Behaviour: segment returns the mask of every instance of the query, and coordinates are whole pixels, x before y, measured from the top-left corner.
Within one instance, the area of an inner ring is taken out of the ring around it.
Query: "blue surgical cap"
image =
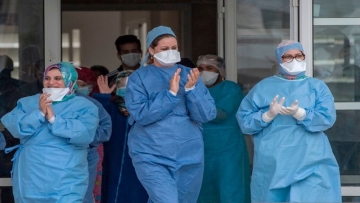
[[[288,75],[283,69],[280,64],[282,63],[282,56],[287,52],[290,50],[300,50],[305,55],[304,50],[302,46],[299,42],[291,40],[283,40],[278,46],[275,51],[276,59],[277,59],[279,72],[284,75]],[[305,71],[295,75],[298,76],[305,75]]]
[[[170,27],[163,26],[159,26],[152,29],[152,30],[148,32],[147,37],[147,48],[149,48],[151,44],[154,40],[156,38],[161,35],[165,34],[169,34],[174,36],[175,38],[176,36],[173,31],[172,31]]]
[[[298,42],[290,40],[283,40],[278,46],[275,51],[275,53],[277,61],[279,64],[282,63],[282,58],[281,58],[287,51],[292,50],[299,50],[303,53],[305,54],[302,45]]]
[[[175,38],[176,36],[173,31],[172,31],[170,27],[163,26],[159,26],[152,29],[152,30],[148,32],[147,37],[147,49],[149,48],[151,44],[155,39],[156,38],[161,35],[165,34],[169,34],[174,36]],[[147,53],[141,63],[141,66],[143,66],[143,65],[147,59],[149,55],[149,53]]]

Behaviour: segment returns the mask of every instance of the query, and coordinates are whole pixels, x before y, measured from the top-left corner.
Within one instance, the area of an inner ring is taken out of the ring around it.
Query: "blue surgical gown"
[[[336,119],[336,114],[333,97],[329,89],[323,81],[313,78],[308,78],[296,80],[288,80],[276,76],[272,76],[261,81],[251,90],[241,103],[237,115],[238,122],[244,134],[253,135],[254,145],[254,163],[251,184],[251,196],[252,202],[341,202],[341,190],[339,169],[327,137],[323,132],[331,127]],[[262,121],[262,114],[269,110],[269,105],[276,95],[286,98],[283,106],[289,106],[297,99],[299,106],[305,109],[306,115],[305,120],[299,121],[290,115],[278,115],[269,123]]]
[[[209,121],[215,118],[216,114],[216,109],[214,101],[205,85],[199,79],[194,89],[186,92],[184,87],[187,82],[187,77],[191,69],[181,65],[177,65],[167,68],[161,68],[151,65],[141,67],[129,76],[125,99],[126,106],[130,114],[129,122],[133,125],[129,133],[128,143],[130,156],[134,165],[137,175],[149,195],[149,202],[164,203],[176,202],[183,203],[189,203],[196,202],[200,189],[203,175],[204,159],[204,150],[202,134],[202,123]],[[170,80],[178,68],[181,68],[179,90],[176,96],[169,92]]]
[[[94,99],[89,96],[80,93],[76,93],[77,96],[81,96],[86,98],[93,103],[98,107],[99,122],[94,139],[90,144],[88,148],[88,152],[87,159],[88,163],[89,179],[89,183],[84,200],[84,203],[93,203],[94,201],[93,191],[95,184],[97,172],[97,165],[100,157],[99,156],[97,149],[98,146],[104,142],[108,141],[110,138],[112,130],[112,124],[110,115],[107,112],[104,108],[101,103]]]
[[[23,98],[18,101],[17,106],[13,110],[2,117],[1,121],[14,137],[20,139],[20,144],[14,156],[12,179],[13,190],[15,202],[38,203],[63,202],[82,203],[88,184],[88,176],[87,149],[89,145],[94,139],[98,124],[98,108],[91,102],[85,98],[77,96],[69,100],[57,103],[52,105],[55,117],[54,123],[50,124],[40,112],[39,107],[39,94],[32,96]]]
[[[250,203],[250,167],[248,154],[244,136],[241,132],[236,119],[236,113],[243,97],[242,91],[239,85],[231,81],[224,80],[220,83],[208,89],[213,98],[214,98],[217,110],[217,115],[215,119],[203,124],[204,129],[203,134],[205,153],[205,161],[204,176],[200,194],[197,203]]]
[[[101,195],[101,203],[146,203],[148,199],[148,196],[144,188],[137,177],[130,157],[128,152],[127,137],[130,127],[127,122],[127,117],[120,112],[117,104],[111,100],[111,94],[98,94],[96,93],[92,96],[101,103],[110,115],[113,123],[112,130],[112,134],[109,141],[103,143],[104,151],[102,174]]]

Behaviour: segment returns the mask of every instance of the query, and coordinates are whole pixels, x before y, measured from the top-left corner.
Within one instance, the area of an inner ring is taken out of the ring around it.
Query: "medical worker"
[[[301,44],[294,41],[287,40],[280,43],[275,52],[279,70],[279,75],[268,77],[258,83],[243,100],[238,110],[237,118],[243,134],[253,135],[254,145],[254,163],[251,184],[251,202],[341,202],[340,178],[338,165],[331,149],[328,138],[323,132],[331,127],[336,119],[334,99],[329,89],[323,81],[305,75],[306,68],[305,53]]]
[[[250,170],[248,153],[244,137],[240,129],[236,119],[236,113],[243,96],[242,90],[239,85],[234,82],[224,79],[225,75],[225,63],[223,59],[215,55],[201,55],[197,61],[197,66],[201,74],[201,78],[203,82],[208,88],[211,95],[214,98],[217,111],[216,118],[202,125],[204,129],[203,133],[205,157],[205,165],[203,182],[197,203],[250,203]]]
[[[99,92],[96,76],[92,70],[86,67],[75,67],[78,74],[78,79],[76,82],[78,87],[76,91],[76,96],[81,96],[86,98],[93,103],[98,107],[99,122],[94,139],[88,146],[88,152],[87,159],[88,163],[89,179],[89,183],[84,200],[84,203],[93,203],[95,198],[93,192],[95,186],[95,182],[97,174],[97,168],[100,156],[97,149],[102,149],[102,143],[108,141],[110,138],[112,130],[112,122],[110,116],[104,108],[101,103],[89,96],[95,92]]]
[[[61,62],[56,64],[51,65],[45,69],[43,85],[44,85],[43,93],[23,98],[18,101],[17,105],[13,110],[2,117],[1,121],[14,137],[20,139],[20,145],[5,149],[8,152],[14,149],[17,150],[13,158],[12,183],[15,202],[20,203],[24,202],[29,203],[48,203],[63,202],[82,203],[88,184],[87,149],[89,145],[94,139],[98,124],[98,108],[90,101],[83,97],[75,96],[77,73],[74,66],[70,63],[65,62]]]
[[[112,134],[110,140],[104,143],[104,155],[103,166],[101,203],[146,203],[148,199],[148,195],[136,175],[136,173],[129,154],[128,143],[128,133],[131,127],[128,123],[128,113],[124,105],[124,94],[126,90],[126,85],[128,80],[128,76],[134,71],[128,70],[119,72],[115,79],[115,84],[109,88],[108,83],[108,76],[99,76],[97,80],[100,91],[100,94],[95,92],[92,96],[101,103],[110,115],[113,123]],[[116,96],[111,95],[115,89]]]
[[[204,163],[204,150],[202,134],[202,124],[215,118],[216,112],[214,101],[206,87],[199,78],[200,73],[197,68],[191,69],[175,63],[180,61],[177,39],[170,27],[160,26],[151,30],[147,36],[147,44],[148,52],[142,64],[147,60],[147,66],[143,65],[129,77],[125,94],[125,104],[130,115],[129,122],[132,126],[129,135],[129,152],[136,171],[137,176],[149,195],[149,202],[164,203],[192,203],[197,201],[202,182]]]

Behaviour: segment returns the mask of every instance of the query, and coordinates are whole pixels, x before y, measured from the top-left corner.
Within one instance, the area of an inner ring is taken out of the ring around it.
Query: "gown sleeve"
[[[216,116],[216,108],[214,100],[210,94],[206,86],[199,79],[194,89],[186,92],[186,102],[187,108],[189,112],[189,116],[194,120],[201,123],[204,123],[214,119]]]
[[[33,102],[36,100],[32,100],[28,98],[24,98],[19,100],[16,107],[11,111],[5,115],[1,118],[1,121],[4,125],[14,137],[20,139],[28,137],[30,137],[35,134],[35,133],[46,121],[44,116],[40,113],[40,109],[34,109],[31,111],[26,111],[25,105],[29,102]]]
[[[254,101],[253,94],[254,94],[252,89],[245,97],[242,101],[237,112],[236,117],[238,121],[240,127],[243,134],[252,135],[254,135],[258,133],[271,123],[271,122],[268,123],[262,120],[262,114],[265,113],[265,109],[259,108]]]
[[[130,125],[134,121],[138,123],[143,126],[148,125],[161,120],[169,114],[178,103],[180,99],[170,93],[169,90],[163,90],[157,93],[153,98],[149,98],[149,96],[147,93],[137,72],[133,72],[129,77],[125,95],[125,101],[126,107],[130,115]]]
[[[104,142],[108,141],[110,138],[112,131],[112,121],[110,116],[105,109],[99,102],[94,99],[90,100],[98,107],[99,123],[98,128],[97,126],[95,137],[93,141],[92,141],[90,145],[93,146],[97,146]]]
[[[80,109],[74,109],[74,110],[78,116],[75,118],[64,118],[60,115],[55,115],[55,120],[53,124],[48,124],[49,128],[53,135],[65,138],[68,138],[68,142],[77,146],[83,147],[84,146],[88,146],[94,139],[95,134],[98,126],[99,121],[98,114],[98,108],[93,104],[89,101],[87,101],[87,105],[83,103],[81,108],[75,107]]]
[[[325,83],[322,82],[322,85],[319,86],[319,90],[317,96],[315,105],[314,109],[306,109],[305,107],[306,114],[306,116],[302,121],[298,121],[298,125],[299,124],[303,125],[306,130],[312,132],[319,132],[324,131],[332,127],[335,122],[336,118],[336,113],[334,101],[334,98],[331,92]],[[301,104],[298,105],[301,107]]]
[[[222,91],[220,92],[216,92],[216,94],[220,94],[221,96],[217,98],[221,98],[215,102],[217,114],[215,119],[209,122],[219,123],[227,119],[229,116],[233,115],[233,112],[237,111],[238,108],[242,99],[243,99],[243,95],[242,91],[240,87],[236,85],[228,88],[226,88],[226,92]]]

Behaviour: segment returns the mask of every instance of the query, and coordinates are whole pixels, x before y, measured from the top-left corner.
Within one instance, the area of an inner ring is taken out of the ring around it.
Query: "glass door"
[[[236,25],[236,52],[237,82],[242,85],[245,94],[258,82],[264,78],[278,73],[274,51],[278,44],[284,39],[297,39],[297,34],[293,28],[298,28],[297,21],[293,20],[298,18],[294,15],[294,11],[297,11],[298,7],[294,5],[288,0],[275,0],[271,1],[265,0],[237,0]]]
[[[44,67],[51,63],[58,62],[60,58],[60,11],[60,0],[2,0],[0,3],[0,97],[0,118],[15,107],[17,100],[23,97],[33,95],[42,92],[42,84]],[[2,149],[0,152],[0,203],[12,203],[13,201],[10,177],[10,172],[12,168],[12,164],[11,160],[15,152],[15,150],[7,155]],[[0,122],[0,132],[4,135],[6,142],[6,147],[11,147],[18,144],[19,140],[14,138]]]
[[[360,118],[360,15],[360,1],[356,0],[349,0],[345,2],[342,0],[335,0],[331,1],[325,0],[313,0],[313,66],[313,76],[326,82],[333,94],[335,99],[337,111],[337,119],[335,125],[326,132],[329,138],[334,153],[338,162],[340,170],[344,202],[360,202],[360,128],[358,122]]]

